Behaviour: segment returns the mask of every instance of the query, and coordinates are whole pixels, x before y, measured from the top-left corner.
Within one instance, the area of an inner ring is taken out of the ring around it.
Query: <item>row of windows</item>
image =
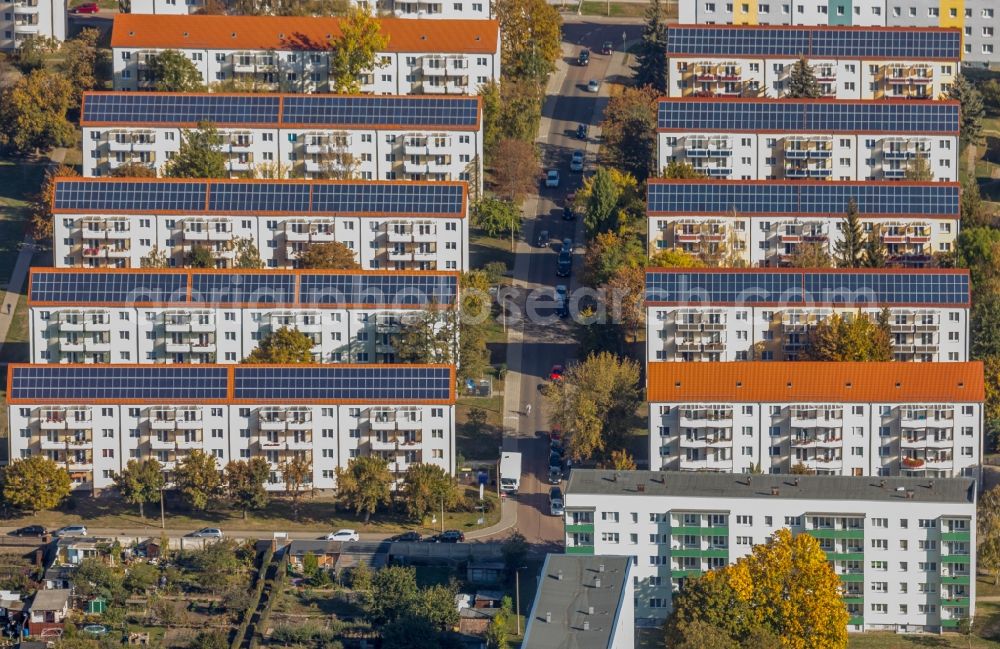
[[[938,148],[942,150],[951,150],[951,143],[950,139],[938,139]],[[841,148],[852,148],[853,139],[849,138],[838,138],[838,143]],[[778,145],[779,138],[769,137],[764,137],[765,147],[772,148]],[[664,136],[664,142],[666,146],[676,146],[678,139],[682,139],[677,136]],[[741,137],[739,145],[745,147],[753,146],[755,137]],[[864,147],[870,149],[875,149],[880,143],[875,139],[866,139],[864,142]],[[874,160],[873,157],[868,160]]]
[[[767,413],[773,417],[783,417],[783,411],[790,407],[770,404],[767,408]],[[894,409],[899,410],[899,407],[881,405],[876,407],[879,415],[885,417],[892,415]],[[670,414],[672,409],[681,410],[688,408],[679,406],[659,405],[658,412],[661,416]],[[865,416],[867,407],[862,405],[850,405],[852,416]],[[960,411],[963,416],[973,416],[976,412],[976,407],[972,405],[962,405]],[[751,405],[740,405],[742,415],[754,416],[755,406]],[[781,427],[773,425],[770,429],[772,435],[781,435]],[[743,432],[748,435],[752,434],[750,427],[744,427]],[[855,430],[856,434],[863,434],[862,428],[856,426]],[[888,427],[883,427],[879,430],[886,430],[885,435],[889,434]],[[970,428],[968,434],[972,434]]]
[[[815,5],[795,4],[795,14],[805,14],[808,9],[822,15],[829,15],[827,0],[819,0]],[[918,17],[918,6],[912,6],[908,7],[894,6],[888,9],[892,17],[902,17],[904,13],[908,17]],[[737,7],[742,14],[750,13],[750,3],[724,3],[724,12],[732,14]],[[776,12],[786,16],[792,14],[792,4],[783,3],[778,5]],[[985,8],[979,11],[978,18],[993,19],[996,13],[993,8]],[[940,17],[940,9],[934,6],[926,7],[926,17],[935,19]],[[766,15],[771,13],[771,5],[766,3],[757,4],[757,13]],[[715,13],[717,9],[717,2],[704,2],[704,13]],[[883,6],[873,5],[869,7],[870,14],[874,16],[883,16]],[[839,5],[834,8],[834,14],[839,17],[845,17],[848,9],[843,5]],[[946,15],[951,18],[958,18],[958,9],[953,7],[948,9]],[[964,18],[973,18],[973,9],[966,8],[963,13]],[[853,15],[862,16],[862,6],[853,6]]]

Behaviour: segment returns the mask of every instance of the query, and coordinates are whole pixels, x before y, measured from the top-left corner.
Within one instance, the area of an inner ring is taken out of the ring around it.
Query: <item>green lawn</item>
[[[582,8],[581,15],[599,16],[624,17],[643,17],[648,5],[641,3],[624,3],[592,1],[584,1]]]
[[[971,645],[972,649],[994,649],[1000,647],[1000,643],[974,638],[970,644],[967,638],[955,634],[933,635],[900,635],[893,633],[873,633],[850,634],[847,649],[968,649]]]
[[[502,443],[503,396],[496,394],[490,398],[463,397],[458,399],[457,404],[456,448],[459,455],[465,459],[483,461],[496,461],[499,457],[499,448]],[[479,408],[486,412],[487,422],[482,430],[476,430],[468,424],[468,412],[474,408]]]
[[[474,227],[470,233],[470,268],[479,269],[491,262],[498,261],[506,264],[508,272],[512,272],[514,263],[514,255],[511,249],[510,238],[495,238],[489,237]]]
[[[19,301],[2,347],[0,347],[0,362],[29,362],[29,340],[28,313],[26,296],[22,294]]]
[[[26,225],[30,219],[28,203],[32,195],[37,192],[48,161],[1,160],[0,165],[0,283],[6,285],[22,242]]]

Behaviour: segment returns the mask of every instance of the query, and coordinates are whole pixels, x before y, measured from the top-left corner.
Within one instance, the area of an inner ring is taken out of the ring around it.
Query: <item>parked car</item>
[[[561,489],[557,486],[551,488],[549,493],[550,513],[554,516],[560,516],[564,513],[563,495]]]
[[[417,542],[421,541],[421,535],[414,531],[409,531],[392,537],[388,539],[391,542]]]
[[[557,301],[562,301],[567,299],[568,295],[568,291],[567,286],[563,284],[560,284],[555,286],[555,293]]]
[[[584,66],[589,64],[590,57],[590,53],[589,49],[584,49],[579,53],[577,61],[579,65]]]
[[[360,540],[360,536],[355,530],[349,529],[343,529],[327,534],[324,538],[324,540],[333,541],[352,542],[356,542]]]
[[[72,9],[70,13],[79,14],[95,14],[99,12],[99,7],[97,3],[83,3]]]
[[[87,536],[87,528],[82,525],[64,526],[53,532],[53,536],[58,538],[68,536]]]
[[[217,528],[202,528],[192,533],[188,536],[196,538],[214,538],[219,539],[223,538],[223,534],[221,530]]]
[[[558,454],[554,453],[550,453],[549,460],[549,470],[556,469],[561,473],[564,467],[564,462],[563,457]]]
[[[581,149],[573,152],[570,163],[570,170],[576,172],[582,172],[584,167],[584,153]]]
[[[582,123],[578,125],[576,133],[576,137],[581,140],[586,140],[588,136],[588,126]]]
[[[552,366],[550,371],[549,378],[552,381],[557,381],[562,379],[563,374],[565,370],[564,366],[560,364],[556,364]]]
[[[576,213],[570,203],[564,207],[562,216],[563,220],[570,221],[574,221],[576,218]]]
[[[572,267],[572,254],[568,251],[560,251],[557,261],[556,275],[559,277],[568,277],[571,275]]]
[[[560,484],[562,477],[562,472],[559,468],[550,466],[548,474],[548,480],[549,484],[556,485]]]
[[[574,245],[572,238],[567,237],[562,240],[561,251],[565,251],[571,253],[572,253]]]
[[[464,533],[458,530],[446,530],[446,531],[437,536],[437,542],[442,543],[456,543],[465,541],[465,537]]]
[[[547,172],[545,182],[545,186],[551,188],[555,188],[559,186],[560,180],[560,175],[558,169],[552,169]]]
[[[47,529],[45,527],[38,525],[30,525],[10,531],[9,535],[17,537],[34,537],[43,536],[48,533]]]
[[[587,91],[595,93],[599,92],[600,88],[600,80],[593,79],[588,82],[587,87]]]
[[[549,433],[549,437],[550,443],[562,443],[563,438],[562,433],[560,428],[554,426]]]
[[[610,55],[613,51],[613,45],[612,41],[604,41],[602,45],[601,52],[602,55]]]
[[[543,248],[548,246],[550,239],[550,235],[548,230],[542,230],[538,235],[536,239],[536,247]]]

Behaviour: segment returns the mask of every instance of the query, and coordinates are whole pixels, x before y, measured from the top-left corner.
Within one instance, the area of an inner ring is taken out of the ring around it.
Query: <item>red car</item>
[[[81,14],[95,14],[99,12],[99,7],[97,3],[83,3],[72,9],[72,13]]]
[[[552,368],[550,372],[549,379],[552,381],[557,381],[561,380],[563,375],[564,369],[563,365],[556,364]]]

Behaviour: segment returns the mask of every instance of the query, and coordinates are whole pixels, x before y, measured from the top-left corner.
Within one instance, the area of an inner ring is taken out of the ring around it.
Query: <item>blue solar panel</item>
[[[957,103],[931,102],[907,102],[903,103],[879,101],[861,102],[778,100],[701,100],[660,99],[658,110],[658,126],[660,130],[718,132],[759,132],[791,133],[796,132],[819,133],[841,132],[852,133],[958,133],[959,108]]]
[[[300,303],[306,305],[379,305],[392,306],[449,305],[454,304],[458,288],[457,276],[450,275],[427,275],[404,273],[386,275],[352,274],[331,272],[322,274],[303,274],[300,279]]]
[[[138,211],[184,212],[203,211],[208,183],[204,181],[169,182],[161,180],[124,180],[108,179],[87,181],[78,179],[60,179],[55,184],[53,207],[54,211],[84,211],[107,212]]]
[[[364,404],[376,402],[397,403],[416,401],[446,401],[451,399],[452,377],[449,368],[394,366],[347,367],[333,365],[322,367],[258,367],[236,366],[235,371],[235,399],[253,402],[293,403],[300,401],[344,401]]]
[[[967,273],[952,273],[933,270],[896,270],[884,272],[801,271],[797,272],[761,269],[738,272],[715,272],[675,270],[651,270],[646,272],[646,301],[653,302],[712,305],[717,304],[807,304],[881,305],[915,304],[966,307],[969,303],[969,277]]]
[[[857,202],[859,213],[863,215],[891,215],[908,214],[959,218],[959,187],[954,184],[932,183],[914,185],[897,183],[844,183],[832,182],[809,184],[781,181],[769,181],[765,183],[721,182],[661,182],[651,181],[648,186],[648,215],[667,214],[700,215],[705,214],[774,215],[843,215],[851,198]]]
[[[227,399],[228,368],[218,366],[186,367],[159,365],[144,367],[120,367],[104,365],[77,367],[59,365],[13,366],[11,399],[38,402],[64,402],[105,400],[115,402],[140,400],[149,402],[192,401],[214,401]]]
[[[219,304],[290,304],[294,302],[295,292],[295,276],[290,273],[271,272],[265,273],[199,273],[195,272],[192,279],[191,302],[196,303]]]
[[[305,183],[275,183],[237,182],[235,183],[211,183],[207,210],[214,212],[235,213],[240,212],[261,212],[274,213],[287,212],[305,214],[309,213],[310,185]]]
[[[31,274],[29,301],[33,302],[124,303],[148,302],[153,303],[184,303],[187,299],[187,276],[183,273],[152,273],[115,271],[107,272],[82,270],[78,272],[54,272],[36,271]]]
[[[451,215],[463,213],[463,186],[454,184],[428,184],[404,183],[389,185],[361,183],[322,183],[313,185],[312,211],[316,213],[359,213],[397,215]]]
[[[961,33],[957,30],[902,30],[894,28],[880,28],[850,29],[839,27],[817,27],[806,29],[792,29],[773,27],[739,26],[684,25],[668,27],[667,53],[672,56],[691,55],[746,57],[833,58],[919,60],[923,59],[958,60],[961,56]]]
[[[286,95],[283,102],[282,121],[284,125],[316,125],[335,126],[368,125],[416,127],[421,126],[435,126],[472,127],[477,125],[479,120],[479,105],[476,97],[415,97],[300,95]]]
[[[109,93],[91,92],[85,93],[80,121],[82,125],[100,123],[122,126],[140,124],[192,125],[205,121],[220,125],[277,125],[280,117],[281,96],[269,94],[242,96],[211,94],[194,94],[178,95],[163,93]]]

